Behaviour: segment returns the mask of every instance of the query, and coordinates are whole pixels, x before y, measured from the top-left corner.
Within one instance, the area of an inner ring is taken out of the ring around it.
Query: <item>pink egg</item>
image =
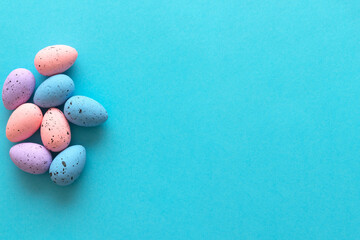
[[[34,104],[30,103],[26,103],[21,105],[17,108],[15,110],[11,115],[7,123],[6,130],[6,135],[8,139],[12,142],[17,142],[22,141],[28,138],[34,134],[40,127],[43,116],[41,111],[39,107]]]
[[[38,144],[32,143],[21,143],[16,145],[11,148],[9,153],[11,159],[17,167],[26,172],[33,174],[42,174],[48,171],[49,168],[52,161],[52,156],[50,152],[44,147]]]
[[[39,51],[36,55],[34,60],[34,64],[39,73],[46,76],[50,76],[64,72],[72,66],[76,60],[78,55],[77,51],[73,48],[69,46],[65,45],[54,45],[45,48]]]
[[[50,108],[45,114],[42,121],[41,126],[41,131],[40,129],[41,137],[42,141],[45,147],[51,151],[55,152],[59,152],[65,149],[70,144],[71,138],[71,134],[70,127],[63,113],[59,109],[55,108]]]

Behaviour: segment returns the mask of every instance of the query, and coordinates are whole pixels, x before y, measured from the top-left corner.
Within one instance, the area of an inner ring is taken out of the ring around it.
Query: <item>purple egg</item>
[[[30,99],[35,87],[35,79],[33,74],[28,70],[23,68],[19,68],[12,71],[7,77],[3,86],[2,98],[5,108],[9,110],[13,110]]]
[[[49,168],[52,161],[52,156],[50,152],[43,146],[35,143],[21,143],[12,147],[9,152],[11,160],[14,162],[17,167],[26,172],[33,174],[42,174],[48,171]]]

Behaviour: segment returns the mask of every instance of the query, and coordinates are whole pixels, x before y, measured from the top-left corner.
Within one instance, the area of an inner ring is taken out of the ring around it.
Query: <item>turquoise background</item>
[[[83,144],[87,150],[87,164],[81,178],[71,186],[63,188],[52,183],[47,175],[33,176],[20,171],[9,159],[8,152],[12,144],[5,138],[5,126],[10,112],[0,105],[0,122],[4,131],[0,131],[0,239],[266,239],[360,239],[360,2],[337,0],[296,1],[282,0],[226,0],[202,1],[198,0],[160,1],[12,1],[2,1],[0,9],[0,76],[3,82],[9,72],[18,67],[28,68],[34,73],[38,84],[45,79],[37,73],[33,65],[34,55],[43,47],[55,44],[66,44],[74,47],[80,52],[76,63],[67,73],[76,83],[76,93],[94,98],[103,104],[109,112],[109,120],[100,127],[86,129],[71,125],[73,137],[72,144]],[[38,132],[30,141],[39,141]]]

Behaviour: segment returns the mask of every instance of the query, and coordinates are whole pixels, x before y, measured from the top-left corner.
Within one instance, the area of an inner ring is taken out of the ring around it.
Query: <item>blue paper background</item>
[[[3,81],[13,68],[24,67],[34,72],[38,85],[45,79],[36,72],[32,62],[37,51],[48,45],[65,44],[75,47],[79,53],[77,61],[68,73],[76,82],[76,93],[95,98],[107,108],[110,120],[100,127],[88,129],[72,126],[73,144],[83,144],[88,151],[87,165],[80,179],[72,186],[61,188],[52,183],[47,175],[33,176],[22,172],[9,160],[8,151],[12,145],[5,137],[5,126],[10,113],[1,104],[0,111],[0,167],[0,239],[257,239],[360,239],[360,4],[358,0],[343,1],[339,0],[293,1],[286,0],[144,1],[13,1],[2,1],[0,9],[0,76]],[[38,135],[31,140],[39,141]]]

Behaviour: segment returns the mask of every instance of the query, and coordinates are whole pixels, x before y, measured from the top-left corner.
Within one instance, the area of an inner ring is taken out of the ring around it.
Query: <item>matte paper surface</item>
[[[18,169],[9,158],[10,143],[5,136],[5,128],[10,112],[0,103],[0,227],[0,239],[171,239],[242,240],[293,239],[360,239],[360,2],[356,0],[343,1],[339,0],[217,0],[209,1],[193,0],[139,1],[135,0],[69,1],[2,1],[0,8],[0,78],[3,82],[12,70],[21,66],[34,72],[37,86],[46,79],[36,72],[33,62],[37,52],[48,45],[63,44],[75,47],[79,54],[76,64],[66,72],[75,82],[75,94],[88,96],[100,102],[109,112],[109,120],[101,126],[92,128],[71,127],[73,137],[71,145],[80,144],[87,149],[87,162],[82,176],[72,186],[60,187],[51,182],[49,175],[33,176]],[[28,141],[39,142],[38,132]]]

